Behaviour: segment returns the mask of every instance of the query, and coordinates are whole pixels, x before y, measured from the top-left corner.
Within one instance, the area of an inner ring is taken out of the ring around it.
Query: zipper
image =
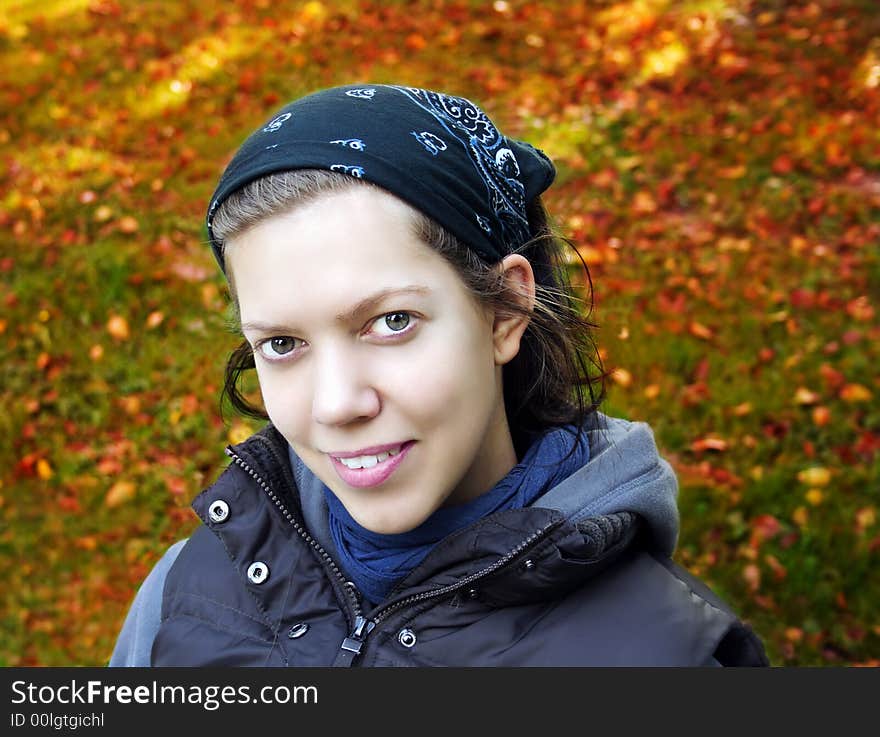
[[[243,459],[230,446],[225,449],[226,454],[253,479],[263,490],[298,534],[317,552],[339,582],[352,608],[356,630],[358,620],[363,618],[359,601],[355,592],[333,559],[320,544],[308,532],[296,519],[286,506],[265,480]]]
[[[564,521],[558,520],[551,523],[542,528],[535,531],[518,545],[489,566],[457,582],[438,589],[409,596],[381,609],[374,616],[372,621],[377,625],[395,611],[415,603],[453,593],[501,569]]]
[[[489,566],[464,578],[457,582],[438,589],[409,596],[379,609],[370,620],[365,617],[361,608],[356,588],[346,579],[333,559],[294,517],[278,496],[261,476],[228,445],[225,452],[237,465],[247,472],[264,491],[295,530],[322,558],[342,586],[351,605],[354,616],[351,633],[342,642],[333,666],[351,666],[361,651],[367,637],[377,625],[396,611],[412,604],[454,593],[499,570],[562,523],[563,519],[556,520],[530,534],[525,540]]]

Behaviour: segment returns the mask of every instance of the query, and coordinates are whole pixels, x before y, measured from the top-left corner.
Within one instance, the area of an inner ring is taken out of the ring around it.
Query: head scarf
[[[252,181],[270,173],[307,168],[334,171],[371,182],[401,198],[449,231],[489,263],[495,263],[531,238],[525,205],[548,188],[555,178],[555,166],[544,153],[525,142],[507,138],[477,105],[465,98],[413,87],[374,84],[343,86],[321,90],[285,105],[246,139],[223,172],[210,203],[206,221],[211,247],[222,270],[226,273],[221,246],[215,239],[210,222],[218,206],[232,193]]]

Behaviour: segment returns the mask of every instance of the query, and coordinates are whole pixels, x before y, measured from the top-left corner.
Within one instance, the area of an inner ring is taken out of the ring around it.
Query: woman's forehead
[[[402,288],[413,283],[441,286],[457,275],[442,257],[406,227],[372,227],[361,221],[349,221],[343,216],[326,225],[321,219],[301,221],[295,228],[283,223],[254,230],[234,250],[230,263],[238,291],[260,291],[274,287],[284,289],[309,287],[338,288],[344,291],[361,291],[382,288]]]
[[[232,243],[228,261],[236,286],[243,322],[266,322],[271,314],[286,313],[332,315],[350,315],[359,311],[358,304],[378,303],[381,299],[427,297],[434,293],[464,292],[465,286],[451,265],[416,234],[410,208],[392,196],[362,188],[321,197],[291,212],[269,218],[248,230]]]

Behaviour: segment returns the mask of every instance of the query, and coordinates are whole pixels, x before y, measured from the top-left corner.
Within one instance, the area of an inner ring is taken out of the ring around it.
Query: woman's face
[[[361,526],[382,534],[412,530],[442,505],[466,502],[492,487],[517,463],[503,405],[501,367],[517,352],[522,331],[509,319],[498,318],[478,304],[450,265],[413,234],[411,209],[397,198],[369,187],[355,186],[343,192],[324,195],[286,214],[267,219],[230,241],[226,261],[234,279],[244,334],[254,350],[260,387],[269,418],[304,462],[331,489]]]

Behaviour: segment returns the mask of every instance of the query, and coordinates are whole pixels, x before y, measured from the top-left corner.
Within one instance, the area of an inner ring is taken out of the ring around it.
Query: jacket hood
[[[634,422],[597,413],[586,426],[590,450],[590,460],[577,471],[534,502],[531,506],[558,510],[574,525],[589,518],[620,512],[632,512],[638,514],[649,532],[656,550],[668,555],[675,549],[679,530],[679,517],[677,505],[678,484],[672,466],[659,455],[651,427],[646,422]]]
[[[676,499],[678,486],[675,474],[669,463],[660,457],[651,428],[647,423],[614,418],[597,412],[584,427],[590,447],[589,461],[576,472],[536,500],[531,506],[535,508],[554,510],[575,526],[589,519],[622,512],[636,513],[652,549],[669,555],[675,548],[679,529],[679,517]],[[303,515],[307,526],[326,549],[333,550],[322,483],[288,446],[289,457],[299,495]]]

